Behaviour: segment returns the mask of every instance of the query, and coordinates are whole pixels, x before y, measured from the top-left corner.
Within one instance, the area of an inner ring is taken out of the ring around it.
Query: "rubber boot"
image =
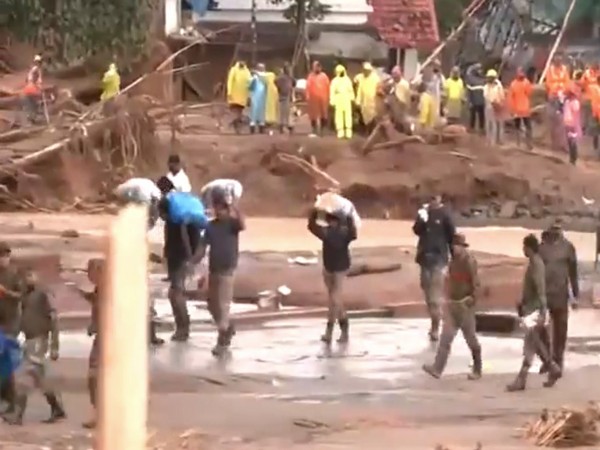
[[[473,364],[472,371],[468,376],[468,380],[479,380],[482,376],[482,363],[481,348],[476,350],[472,351]]]
[[[150,321],[149,326],[149,343],[152,345],[157,346],[162,345],[166,342],[165,341],[159,337],[158,337],[156,329],[157,325],[154,321]]]
[[[341,344],[343,344],[348,343],[349,339],[349,323],[348,318],[345,318],[338,321],[340,329],[341,332],[337,342]]]
[[[250,125],[250,134],[255,134],[256,130],[256,127],[254,125]]]
[[[211,351],[212,355],[216,357],[221,357],[228,353],[229,346],[227,343],[228,340],[229,330],[223,331],[219,330],[217,339],[217,343]]]
[[[66,418],[66,414],[60,398],[57,394],[53,393],[46,393],[45,397],[48,403],[51,408],[51,414],[49,418],[44,421],[44,423],[51,424],[55,423]]]
[[[335,323],[334,321],[328,321],[326,325],[325,332],[321,337],[321,341],[326,344],[330,344],[332,340],[333,331]]]
[[[225,331],[223,340],[224,344],[226,347],[230,347],[232,342],[233,337],[236,335],[236,331],[234,325],[230,324],[226,331]]]
[[[509,392],[513,392],[522,391],[526,389],[526,384],[530,366],[524,363],[523,363],[521,368],[517,376],[513,382],[506,386],[506,390]]]
[[[434,378],[438,379],[441,377],[441,373],[435,368],[435,364],[424,364],[421,369]]]
[[[264,125],[259,125],[258,130],[260,135],[261,134],[265,134],[266,128]]]
[[[430,330],[428,334],[430,342],[436,342],[440,339],[439,338],[440,318],[432,318],[431,321],[431,326]]]
[[[556,383],[562,376],[562,372],[559,365],[553,362],[547,363],[548,369],[548,378],[543,384],[544,387],[549,388],[553,387]]]
[[[6,414],[2,416],[3,420],[10,425],[21,426],[23,423],[23,419],[24,415],[27,405],[27,395],[21,394],[16,397],[15,404],[15,408],[13,414]]]

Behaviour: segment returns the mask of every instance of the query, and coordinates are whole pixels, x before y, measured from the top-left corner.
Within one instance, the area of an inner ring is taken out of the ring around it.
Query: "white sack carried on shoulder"
[[[243,186],[239,181],[232,179],[216,179],[203,186],[201,190],[201,197],[206,206],[212,206],[213,193],[218,192],[224,193],[227,198],[237,201],[240,199],[243,193]]]
[[[122,200],[139,202],[142,203],[150,204],[153,199],[156,200],[160,199],[162,195],[160,190],[153,181],[147,178],[131,178],[114,189],[114,194]]]
[[[355,226],[357,229],[361,227],[361,219],[357,212],[353,203],[348,199],[336,193],[330,192],[323,193],[325,194],[318,195],[314,206],[318,209],[329,213],[340,212],[345,215],[353,218]]]

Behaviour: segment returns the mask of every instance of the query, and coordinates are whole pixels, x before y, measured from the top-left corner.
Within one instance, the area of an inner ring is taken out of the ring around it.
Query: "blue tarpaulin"
[[[0,380],[4,380],[10,377],[16,370],[19,366],[22,358],[21,351],[18,341],[16,339],[6,336],[4,333],[0,332]]]

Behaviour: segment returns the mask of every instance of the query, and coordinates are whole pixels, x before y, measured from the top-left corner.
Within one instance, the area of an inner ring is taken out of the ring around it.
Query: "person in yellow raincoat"
[[[335,77],[331,80],[330,89],[330,104],[334,109],[334,120],[338,138],[343,139],[343,138],[350,139],[352,136],[353,118],[352,117],[354,97],[354,89],[352,81],[348,76],[344,66],[338,65],[335,69]]]
[[[241,130],[241,126],[243,122],[242,116],[244,110],[248,104],[249,96],[249,89],[251,74],[249,69],[244,61],[239,61],[232,66],[228,74],[227,83],[227,101],[231,111],[235,115],[231,125],[238,134]]]
[[[265,78],[267,86],[266,111],[265,109],[265,121],[268,127],[272,127],[272,126],[277,124],[278,120],[278,111],[279,95],[277,87],[275,82],[276,76],[274,72],[266,72]]]
[[[436,126],[437,116],[437,104],[432,94],[427,89],[426,83],[422,83],[418,86],[419,98],[419,123],[418,123],[420,131],[427,131],[432,129]]]
[[[100,98],[103,103],[104,101],[103,110],[105,116],[111,115],[114,109],[112,99],[119,94],[121,81],[119,72],[115,63],[110,63],[108,70],[104,74],[102,81],[103,90]]]
[[[117,69],[116,64],[110,63],[108,70],[104,74],[102,81],[102,85],[103,89],[101,96],[101,101],[105,101],[110,99],[116,96],[120,91],[120,85],[121,81],[119,73]]]
[[[356,103],[360,109],[360,111],[363,123],[368,131],[372,130],[376,116],[376,101],[377,89],[380,82],[380,78],[369,61],[363,64],[363,71],[355,77],[356,89]]]

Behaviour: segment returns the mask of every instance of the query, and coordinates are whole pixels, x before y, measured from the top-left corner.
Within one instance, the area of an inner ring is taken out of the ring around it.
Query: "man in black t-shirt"
[[[165,223],[164,248],[164,256],[167,262],[167,269],[170,286],[168,295],[175,321],[176,330],[171,339],[174,341],[183,342],[188,340],[189,336],[190,319],[187,309],[186,299],[184,293],[186,277],[192,269],[201,259],[198,254],[201,230],[196,224],[177,224],[170,221],[168,217],[168,199],[162,199],[159,205],[160,214]]]
[[[234,293],[234,273],[237,267],[239,254],[239,233],[245,229],[245,220],[235,206],[228,205],[224,199],[217,197],[214,201],[215,218],[210,221],[205,233],[199,254],[204,255],[206,248],[210,247],[209,261],[208,296],[208,309],[218,329],[217,345],[212,350],[213,356],[220,356],[226,353],[230,347],[231,341],[235,333],[234,327],[229,318],[231,305]]]

